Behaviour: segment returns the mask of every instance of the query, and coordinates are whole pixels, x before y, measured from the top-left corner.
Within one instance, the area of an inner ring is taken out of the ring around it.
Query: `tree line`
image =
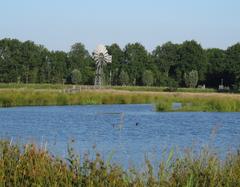
[[[148,52],[144,46],[139,43],[129,43],[122,50],[118,44],[113,44],[107,47],[109,54],[112,55],[112,63],[107,65],[104,70],[104,81],[106,85],[136,85],[178,87],[195,87],[198,85],[205,85],[208,87],[218,88],[221,83],[232,88],[239,89],[240,83],[240,43],[236,43],[225,50],[214,48],[204,50],[200,44],[193,40],[191,41],[186,41],[180,44],[174,44],[170,42],[157,46],[152,52]],[[95,63],[90,54],[82,43],[75,43],[71,48],[69,52],[59,51],[50,51],[42,45],[38,45],[31,41],[22,42],[16,39],[6,39],[0,40],[0,82],[7,83],[15,82],[22,83],[54,83],[83,84],[90,85],[94,84],[95,72]]]

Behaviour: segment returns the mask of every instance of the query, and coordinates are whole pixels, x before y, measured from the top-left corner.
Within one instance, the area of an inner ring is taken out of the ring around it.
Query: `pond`
[[[0,108],[0,138],[11,139],[24,143],[33,141],[40,145],[43,144],[53,153],[60,156],[66,156],[68,144],[73,140],[70,144],[76,149],[77,153],[84,153],[87,151],[98,151],[106,158],[113,153],[113,161],[119,162],[125,165],[142,163],[146,154],[150,160],[158,160],[163,152],[172,148],[179,150],[191,147],[198,149],[207,144],[214,146],[220,155],[225,155],[229,151],[238,149],[240,144],[240,113],[220,113],[198,112],[155,112],[154,105],[87,105],[83,106],[64,106],[32,107]],[[118,124],[123,125],[120,129]],[[92,148],[96,145],[95,149]]]

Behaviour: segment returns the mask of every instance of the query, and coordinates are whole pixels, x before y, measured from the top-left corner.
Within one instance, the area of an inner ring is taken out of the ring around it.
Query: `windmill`
[[[101,86],[103,83],[103,66],[108,64],[112,62],[112,56],[108,54],[108,52],[105,46],[103,45],[98,45],[96,49],[94,50],[93,55],[93,59],[95,60],[96,64],[96,68],[95,81],[95,85]]]

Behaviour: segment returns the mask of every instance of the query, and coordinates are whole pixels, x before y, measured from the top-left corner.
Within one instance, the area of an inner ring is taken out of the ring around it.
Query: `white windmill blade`
[[[110,56],[107,52],[106,54],[105,52],[104,57],[106,57]]]
[[[106,56],[106,59],[107,63],[111,63],[112,61],[112,57],[113,56],[110,55]]]

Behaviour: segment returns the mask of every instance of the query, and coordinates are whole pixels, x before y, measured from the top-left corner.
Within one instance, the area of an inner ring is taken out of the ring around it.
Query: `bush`
[[[152,86],[154,82],[154,79],[153,74],[150,70],[146,70],[143,74],[142,79],[143,85],[148,86]]]
[[[187,87],[195,88],[197,86],[198,80],[198,72],[196,70],[192,70],[192,71],[188,73],[184,73],[184,80]]]
[[[74,84],[80,84],[82,81],[82,76],[79,70],[75,69],[74,69],[71,74],[71,82]]]
[[[165,89],[163,90],[165,91],[172,92],[176,92],[178,88],[178,86],[177,82],[173,79],[169,77],[167,80],[167,86],[169,86]]]
[[[120,84],[124,86],[128,85],[129,83],[129,76],[127,72],[123,71],[121,71],[119,78]]]

